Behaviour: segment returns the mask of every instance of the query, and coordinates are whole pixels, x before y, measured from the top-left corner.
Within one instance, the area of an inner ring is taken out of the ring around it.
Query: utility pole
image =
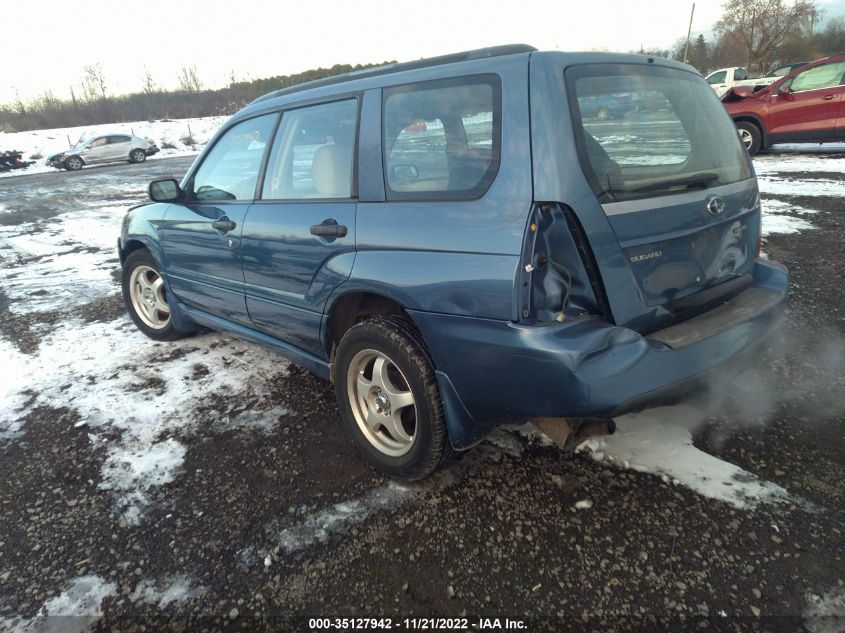
[[[691,32],[691,28],[693,20],[695,5],[693,2],[692,6],[689,23],[688,32],[685,45],[683,59],[683,63],[688,63],[688,54]]]

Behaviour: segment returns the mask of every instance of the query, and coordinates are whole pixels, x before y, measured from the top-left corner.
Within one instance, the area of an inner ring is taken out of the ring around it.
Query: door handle
[[[835,95],[824,95],[826,96],[822,97],[822,100],[831,100],[835,98]]]
[[[211,225],[214,229],[219,230],[224,232],[224,233],[232,230],[236,227],[236,223],[224,216],[219,219],[212,222]]]
[[[320,224],[310,226],[310,233],[315,236],[335,238],[340,237],[344,237],[348,234],[348,230],[347,226],[338,224],[334,218],[325,220]]]

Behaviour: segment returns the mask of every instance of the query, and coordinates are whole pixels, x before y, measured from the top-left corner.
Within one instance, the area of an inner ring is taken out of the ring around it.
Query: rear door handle
[[[826,96],[822,97],[822,100],[830,100],[834,99],[836,95],[824,95]]]
[[[348,227],[337,223],[337,220],[331,218],[325,220],[320,224],[310,226],[310,233],[315,236],[335,238],[344,237],[348,234]]]
[[[219,219],[212,222],[211,225],[214,229],[219,230],[225,233],[232,230],[236,227],[236,223],[231,220],[225,216]]]

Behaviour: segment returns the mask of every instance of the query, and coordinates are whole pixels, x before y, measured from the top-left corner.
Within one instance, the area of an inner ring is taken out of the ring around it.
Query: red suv
[[[756,93],[749,87],[737,87],[728,92],[723,98],[726,109],[733,119],[748,150],[751,155],[776,143],[791,142],[845,142],[845,54],[819,60],[804,66]]]

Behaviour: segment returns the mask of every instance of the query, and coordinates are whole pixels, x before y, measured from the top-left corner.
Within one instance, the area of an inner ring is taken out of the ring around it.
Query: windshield
[[[570,68],[566,74],[581,160],[585,172],[601,201],[615,201],[664,195],[734,183],[752,177],[747,153],[739,141],[735,127],[715,93],[700,77],[681,70],[636,64],[590,64]]]

